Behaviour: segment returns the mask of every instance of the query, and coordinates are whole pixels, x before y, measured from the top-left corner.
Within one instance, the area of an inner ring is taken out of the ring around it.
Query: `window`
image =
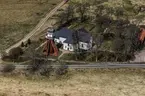
[[[72,49],[72,46],[70,46],[70,49]]]
[[[83,43],[82,46],[81,44],[82,48],[84,47]]]

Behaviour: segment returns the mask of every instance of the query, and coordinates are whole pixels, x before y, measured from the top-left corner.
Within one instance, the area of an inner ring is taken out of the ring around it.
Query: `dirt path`
[[[57,10],[65,4],[64,0],[63,2],[62,2],[58,5],[50,12],[41,20],[40,21],[32,31],[28,34],[21,40],[17,43],[13,45],[4,51],[8,52],[7,53],[13,48],[20,46],[21,43],[24,42],[25,42],[35,34],[38,32],[40,32],[42,27],[43,27],[43,26],[47,21],[47,20],[55,14]]]
[[[72,53],[74,52],[67,51],[62,49],[59,50],[63,53],[57,58],[59,59],[65,54]]]

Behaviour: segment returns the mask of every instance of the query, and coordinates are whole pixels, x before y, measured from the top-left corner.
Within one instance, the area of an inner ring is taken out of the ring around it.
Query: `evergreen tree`
[[[31,44],[31,40],[29,39],[28,38],[27,44],[30,45]]]
[[[21,47],[24,47],[24,42],[22,42],[21,45]]]

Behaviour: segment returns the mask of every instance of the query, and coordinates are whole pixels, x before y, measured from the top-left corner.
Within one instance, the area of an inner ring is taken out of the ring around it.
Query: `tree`
[[[96,37],[98,38],[95,40],[95,49],[96,59],[96,63],[98,60],[98,51],[101,46],[103,43],[103,41],[104,39],[102,34],[100,34]]]
[[[9,55],[10,59],[12,59],[14,61],[18,59],[20,55],[21,56],[23,54],[23,50],[19,47],[15,47],[17,48],[14,48],[9,51]]]
[[[86,16],[88,9],[88,3],[78,3],[77,6],[77,10],[76,8],[78,15],[79,13],[80,21],[83,22],[84,22],[86,18]]]
[[[57,68],[55,70],[56,77],[57,75],[58,77],[62,75],[64,75],[68,73],[68,67],[64,64],[63,66],[62,64]]]
[[[133,5],[131,1],[132,0],[123,0],[123,6],[127,11],[131,11],[133,9]]]
[[[27,41],[28,46],[29,45],[31,44],[31,40],[29,38]]]
[[[106,26],[108,26],[111,22],[110,18],[109,18],[106,16],[102,16],[102,15],[101,11],[102,7],[100,8],[101,7],[97,8],[94,12],[94,20],[91,22],[94,24],[95,28],[95,30],[92,34],[93,38],[97,38],[98,39],[94,39],[95,43],[96,52],[95,50],[96,56],[96,63],[98,60],[98,51],[99,47],[101,47],[102,42],[103,44],[102,39],[103,39],[102,36],[103,33],[106,28]],[[101,10],[99,12],[98,8],[99,9]],[[98,43],[99,41],[99,45]]]
[[[1,54],[0,55],[1,59],[4,60],[9,58],[10,57],[6,55],[8,54],[4,51],[0,51]]]
[[[129,24],[128,26],[120,27],[118,27],[115,33],[116,33],[115,35],[116,39],[115,37],[113,44],[113,48],[116,53],[120,54],[121,55],[116,55],[117,57],[121,59],[122,54],[124,59],[121,60],[125,61],[130,59],[134,56],[134,52],[138,50],[139,48],[138,40],[139,32],[139,28],[135,25]]]
[[[21,44],[21,47],[24,47],[25,46],[23,41]]]
[[[73,5],[69,5],[66,10],[65,13],[66,16],[65,17],[67,22],[72,19],[74,18],[74,9]]]
[[[31,46],[26,50],[24,56],[27,58],[31,58],[29,59],[35,60],[37,58],[42,57],[40,55],[40,51],[36,51],[35,48],[35,46],[33,45]]]
[[[135,25],[130,24],[125,30],[123,33],[125,34],[123,34],[125,38],[124,39],[125,42],[127,43],[126,46],[129,46],[125,48],[125,54],[127,51],[127,54],[132,53],[133,53],[137,50],[139,49],[139,43],[138,45],[139,42],[138,37],[140,33],[140,29]]]
[[[118,7],[116,8],[115,9],[114,15],[118,18],[116,19],[121,19],[119,18],[124,16],[124,9],[122,7]]]
[[[8,73],[13,71],[14,69],[15,71],[15,66],[11,64],[6,64],[1,71],[5,73]]]
[[[132,0],[123,0],[123,5],[124,11],[124,15],[128,21],[128,18],[132,17],[133,19],[136,13],[134,10],[134,7],[131,1]]]
[[[67,23],[74,18],[74,9],[73,5],[69,5],[66,9],[67,10],[62,11],[58,16],[58,23],[60,27],[61,25]]]
[[[122,52],[124,48],[124,41],[120,38],[116,38],[113,43],[113,47],[114,51],[118,53],[122,53]]]
[[[79,40],[78,35],[78,31],[76,31],[74,32],[72,38],[73,36],[73,43],[75,56],[76,60],[78,59],[78,53],[80,52],[79,48],[80,50],[79,45]]]

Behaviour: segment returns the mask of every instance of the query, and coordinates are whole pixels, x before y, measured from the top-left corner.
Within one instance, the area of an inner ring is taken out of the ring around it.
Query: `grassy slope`
[[[117,70],[110,70],[84,71],[74,71],[69,74],[74,74],[64,79],[54,80],[55,79],[50,80],[46,79],[40,81],[40,79],[36,80],[26,80],[26,78],[22,78],[22,77],[18,79],[19,78],[2,77],[1,75],[0,82],[1,80],[0,85],[1,85],[0,90],[0,94],[4,94],[3,96],[29,96],[144,96],[145,94],[144,89],[145,91],[144,83],[145,85],[145,75],[144,77],[145,70],[130,70],[121,69]]]
[[[52,4],[57,4],[62,0],[0,0],[0,50],[4,49],[13,44],[19,40],[24,37],[24,35],[31,31],[42,17],[46,15],[45,14],[55,6]]]

